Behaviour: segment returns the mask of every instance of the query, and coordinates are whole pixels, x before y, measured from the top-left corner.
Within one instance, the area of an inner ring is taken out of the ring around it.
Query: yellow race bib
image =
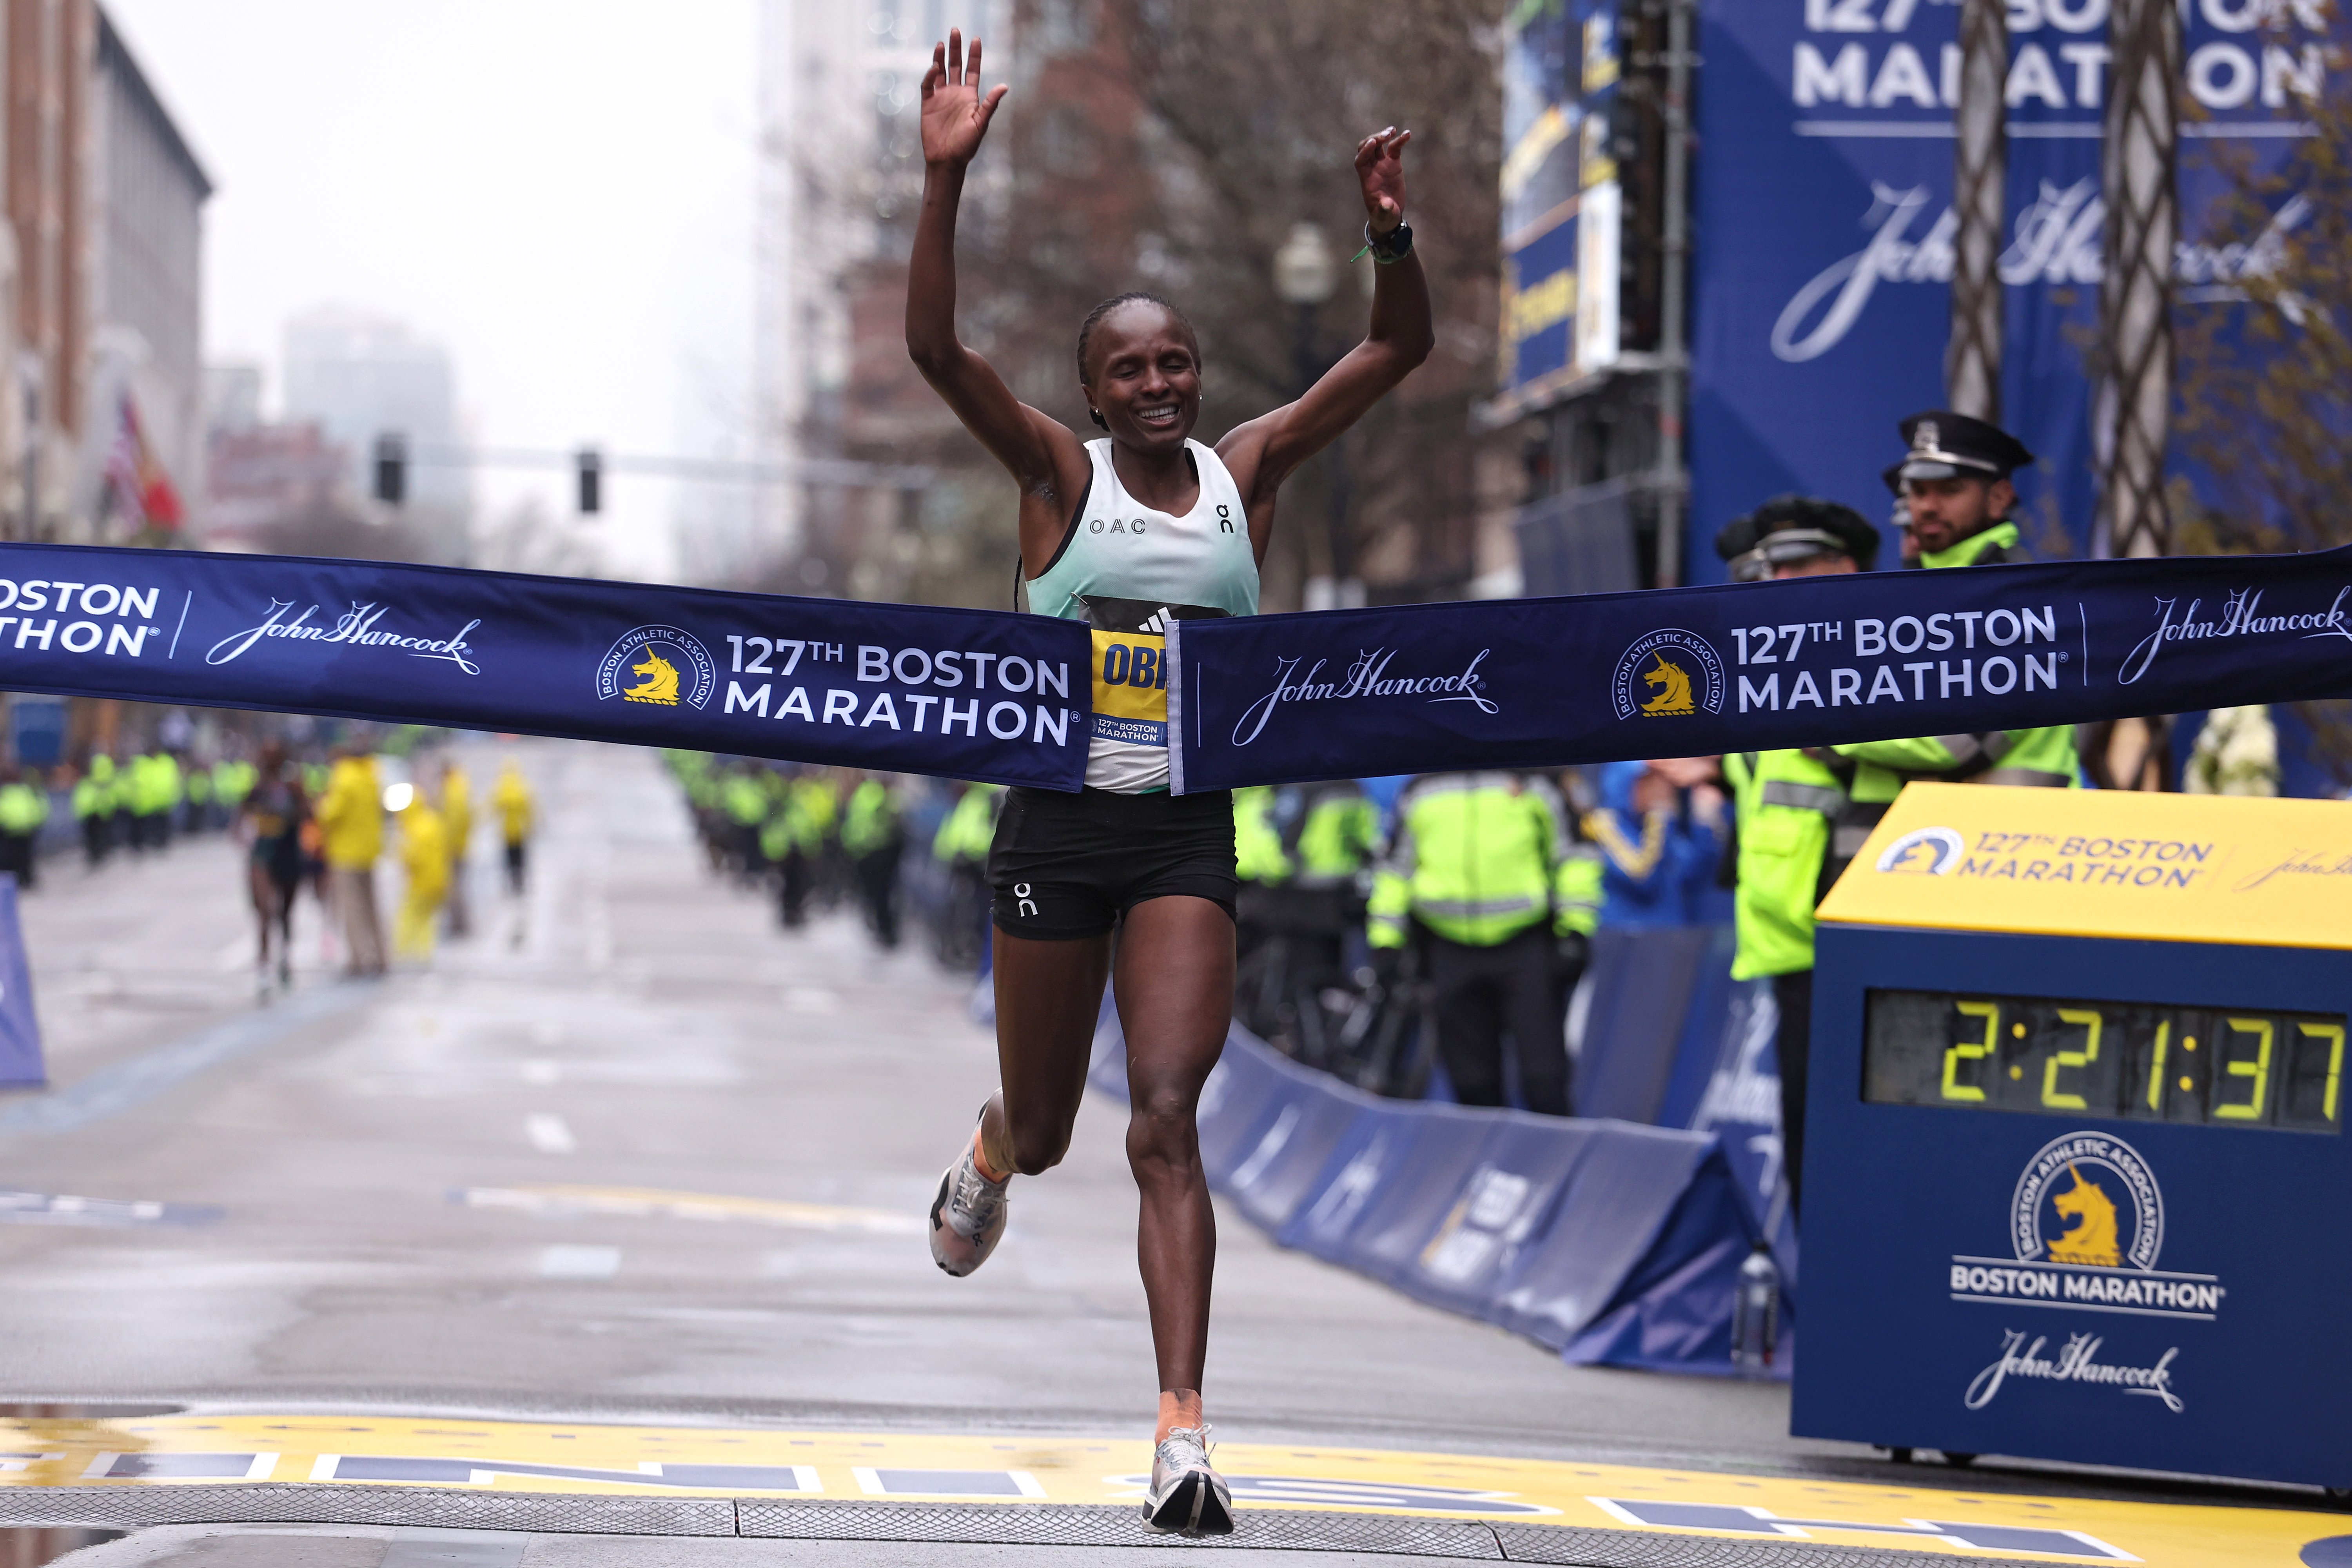
[[[1099,628],[1092,630],[1094,736],[1137,745],[1161,747],[1167,745],[1165,637],[1155,634],[1107,631]]]

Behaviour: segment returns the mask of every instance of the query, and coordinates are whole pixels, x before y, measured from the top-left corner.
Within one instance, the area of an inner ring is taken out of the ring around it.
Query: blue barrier
[[[1571,1364],[1606,1364],[1636,1369],[1722,1374],[1730,1373],[1731,1300],[1753,1234],[1721,1148],[1710,1152],[1680,1194],[1663,1234],[1591,1324],[1566,1343],[1562,1358]],[[1773,1376],[1785,1381],[1794,1362],[1795,1331],[1785,1296]]]
[[[1667,926],[1640,930],[1603,929],[1594,934],[1591,971],[1594,978],[1586,1009],[1577,1079],[1576,1106],[1581,1114],[1658,1125],[1680,1037],[1710,951],[1714,927]]]
[[[20,923],[17,884],[13,875],[0,874],[0,1088],[38,1088],[47,1083],[41,1040]]]
[[[1727,1373],[1731,1285],[1757,1232],[1721,1142],[1714,1132],[1378,1099],[1292,1062],[1235,1024],[1201,1099],[1201,1157],[1213,1189],[1282,1244],[1343,1265],[1433,1304],[1513,1330],[1579,1362]],[[1088,1079],[1095,1089],[1126,1098],[1125,1040],[1108,998],[1098,1024]],[[1711,951],[1712,932],[1667,932],[1673,947],[1633,954],[1650,967],[1697,971]],[[1655,1100],[1676,1075],[1673,1061],[1633,1074]],[[1731,994],[1726,984],[1679,992],[1702,1003]],[[1665,1055],[1686,1030],[1680,1015],[1664,1021]],[[1697,1033],[1712,1051],[1724,1026],[1718,1016]]]

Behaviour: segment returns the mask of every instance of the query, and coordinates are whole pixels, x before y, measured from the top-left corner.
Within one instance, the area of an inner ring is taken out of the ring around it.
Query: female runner
[[[292,907],[304,870],[299,831],[309,814],[309,805],[282,742],[271,739],[260,748],[254,785],[241,804],[236,833],[249,843],[247,879],[258,925],[257,988],[266,999],[271,985],[272,932],[276,932],[276,984],[279,990],[290,989],[290,925]]]
[[[944,1177],[929,1215],[934,1260],[953,1277],[979,1268],[1004,1232],[1009,1178],[1049,1170],[1065,1153],[1082,1094],[1102,988],[1111,979],[1127,1044],[1132,1110],[1126,1147],[1142,1196],[1139,1249],[1161,1389],[1155,1459],[1143,1517],[1153,1529],[1221,1534],[1232,1530],[1229,1490],[1209,1464],[1201,1398],[1214,1251],[1214,1219],[1196,1144],[1195,1105],[1232,1020],[1236,873],[1229,794],[1169,795],[1165,692],[1158,669],[1168,620],[1254,614],[1280,483],[1422,363],[1432,345],[1431,303],[1404,217],[1401,153],[1411,133],[1390,129],[1363,139],[1354,156],[1377,277],[1367,337],[1299,399],[1231,431],[1214,448],[1190,437],[1201,407],[1202,368],[1198,341],[1181,312],[1150,295],[1121,294],[1095,308],[1077,333],[1078,382],[1103,437],[1090,441],[1013,397],[1000,376],[956,335],[955,223],[966,172],[1007,89],[979,91],[982,45],[951,33],[925,76],[920,107],[926,179],[911,260],[906,324],[908,352],[927,380],[1020,486],[1020,542],[1032,608],[1092,626],[1096,719],[1082,795],[1015,788],[1005,802],[990,856],[1001,1088],[984,1105],[975,1134]]]

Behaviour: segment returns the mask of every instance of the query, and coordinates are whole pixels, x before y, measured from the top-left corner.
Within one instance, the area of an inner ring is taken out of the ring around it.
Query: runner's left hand
[[[1386,234],[1403,220],[1404,186],[1402,166],[1402,150],[1411,138],[1412,131],[1399,131],[1392,126],[1364,139],[1359,145],[1354,159],[1371,232]]]

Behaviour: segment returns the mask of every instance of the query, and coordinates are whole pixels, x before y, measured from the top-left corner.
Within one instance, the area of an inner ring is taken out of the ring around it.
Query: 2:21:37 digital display
[[[1875,989],[1867,992],[1863,1098],[1872,1102],[2339,1133],[2347,1016],[2252,1007],[2210,1007]]]

